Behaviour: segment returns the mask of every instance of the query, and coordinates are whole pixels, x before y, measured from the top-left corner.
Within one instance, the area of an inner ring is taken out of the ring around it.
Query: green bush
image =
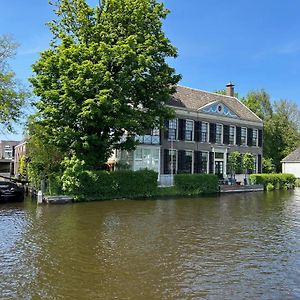
[[[296,179],[295,184],[296,187],[300,187],[300,179]]]
[[[273,191],[275,188],[273,184],[269,182],[266,187],[266,190],[269,191]]]
[[[84,200],[125,198],[148,197],[156,193],[157,187],[157,177],[159,175],[155,172],[150,170],[140,170],[135,172],[127,170],[113,172],[85,170],[82,163],[78,161],[72,161],[74,162],[69,162],[62,177],[63,189],[65,193],[74,196],[76,200]]]
[[[279,189],[285,189],[293,187],[295,183],[296,179],[294,175],[286,173],[281,173],[283,174],[252,174],[250,175],[250,179],[252,184],[260,184],[264,185],[264,188],[267,189],[268,184],[272,184],[274,188]]]
[[[195,195],[215,193],[218,191],[218,178],[216,175],[210,174],[176,174],[174,178],[175,187],[177,188],[180,193],[187,195]]]

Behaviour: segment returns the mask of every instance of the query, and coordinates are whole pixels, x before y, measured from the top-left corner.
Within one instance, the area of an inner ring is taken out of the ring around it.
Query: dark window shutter
[[[164,174],[168,174],[170,173],[169,166],[169,151],[168,149],[164,149]]]
[[[210,129],[209,132],[210,130],[209,135],[209,142],[211,143],[215,143],[216,141],[216,124],[214,123],[210,123],[209,126]]]
[[[229,144],[229,127],[228,125],[224,125],[223,128],[223,143],[225,144]]]
[[[251,128],[247,128],[247,144],[248,146],[252,146],[253,136],[253,129]]]
[[[179,140],[185,140],[185,131],[186,121],[183,119],[179,119],[178,122],[178,136]]]
[[[202,165],[202,152],[200,151],[195,151],[194,154],[194,173],[201,173]]]
[[[213,175],[214,171],[214,152],[209,152],[209,173],[212,173]]]
[[[258,169],[257,171],[260,175],[262,172],[262,157],[259,153],[258,158],[258,163],[257,161],[258,165]]]
[[[262,147],[262,142],[263,144],[262,140],[263,142],[263,132],[264,131],[260,130],[258,132],[258,147]]]
[[[201,121],[195,121],[194,124],[194,141],[198,142],[201,141]]]
[[[241,127],[236,127],[236,143],[237,145],[241,145]]]
[[[180,173],[184,171],[185,169],[185,151],[183,150],[179,150],[178,153],[178,173]]]
[[[168,135],[169,131],[168,128],[169,130],[169,120],[165,120],[164,123],[164,138],[167,139],[168,139]]]

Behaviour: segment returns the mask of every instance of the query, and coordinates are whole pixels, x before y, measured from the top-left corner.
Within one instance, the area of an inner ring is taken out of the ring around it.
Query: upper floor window
[[[252,144],[253,146],[257,146],[258,138],[258,130],[257,129],[253,129]]]
[[[170,140],[176,140],[177,136],[177,119],[172,119],[174,120],[169,120],[168,138]]]
[[[222,142],[223,138],[222,140],[223,125],[221,124],[217,124],[216,127],[216,143],[217,143],[221,144],[223,141]]]
[[[201,127],[201,141],[204,142],[208,142],[208,123],[206,122],[202,122]]]
[[[188,141],[192,141],[193,139],[193,126],[194,122],[191,120],[186,120],[185,131],[185,140]]]
[[[229,128],[229,144],[230,144],[234,145],[235,143],[235,126],[232,126],[232,124]]]
[[[242,127],[241,130],[241,145],[247,145],[247,129],[246,127]]]

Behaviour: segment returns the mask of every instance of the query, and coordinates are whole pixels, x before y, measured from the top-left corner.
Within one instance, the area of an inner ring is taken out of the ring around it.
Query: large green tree
[[[14,73],[11,69],[9,64],[9,60],[15,56],[18,45],[13,38],[7,35],[2,35],[4,36],[0,36],[0,123],[5,126],[5,130],[9,131],[13,131],[13,123],[19,121],[21,116],[21,109],[25,102],[25,98],[29,95],[16,78]]]
[[[99,7],[93,8],[88,5],[85,0],[61,0],[53,3],[57,18],[49,24],[54,37],[49,49],[42,52],[40,57],[33,67],[34,75],[31,79],[35,94],[41,99],[35,104],[38,110],[38,122],[43,128],[47,142],[65,151],[68,149],[80,159],[84,159],[90,167],[98,167],[108,158],[113,148],[131,149],[135,147],[134,134],[141,134],[147,129],[160,125],[160,119],[172,117],[172,111],[164,105],[174,91],[174,87],[181,77],[166,62],[167,57],[177,57],[177,51],[166,37],[162,29],[162,21],[168,14],[162,3],[158,3],[154,0],[103,0]]]

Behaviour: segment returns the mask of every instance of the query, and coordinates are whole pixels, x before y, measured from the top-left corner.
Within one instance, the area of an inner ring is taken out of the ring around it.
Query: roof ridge
[[[196,91],[198,91],[210,94],[221,96],[233,99],[238,99],[236,100],[240,101],[238,98],[231,96],[221,94],[212,92],[199,89],[189,87],[181,85],[177,85],[177,86],[185,88]]]

